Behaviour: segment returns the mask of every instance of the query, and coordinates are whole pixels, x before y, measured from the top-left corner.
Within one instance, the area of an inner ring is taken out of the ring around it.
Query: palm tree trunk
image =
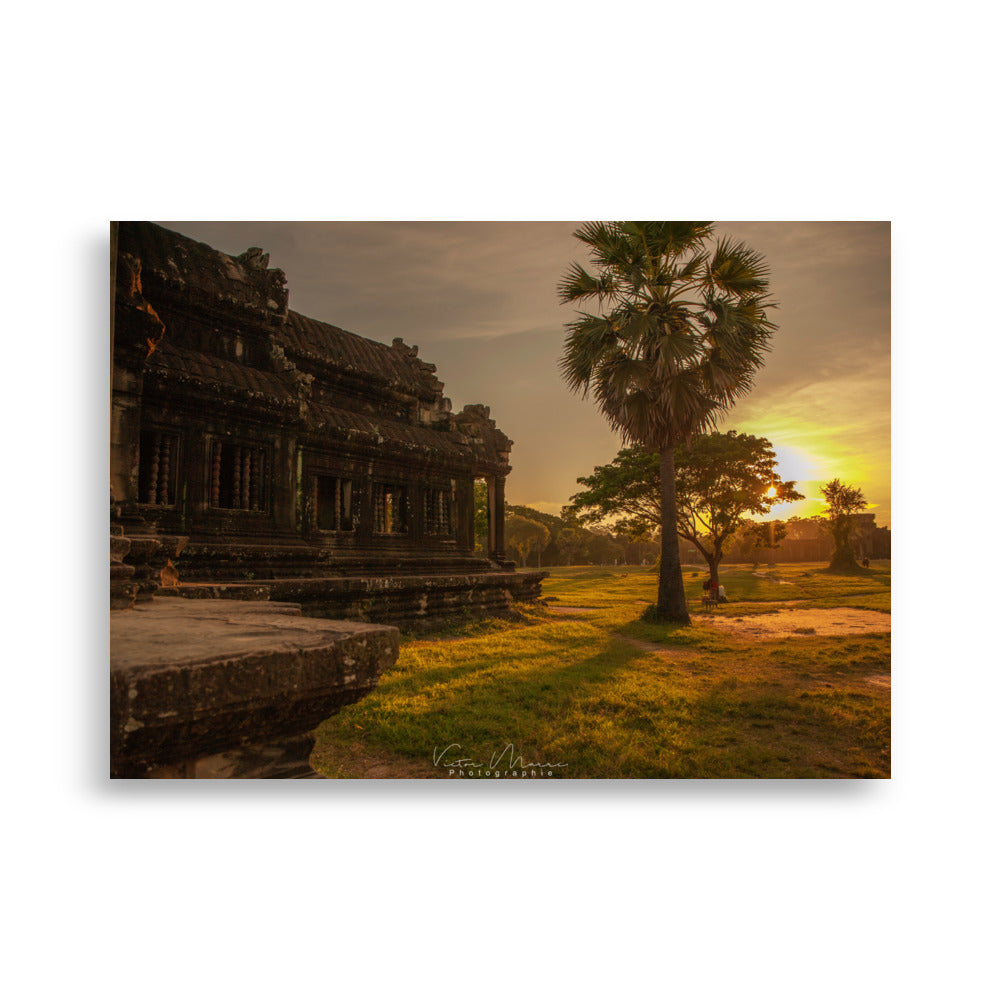
[[[690,624],[685,596],[678,543],[674,456],[672,447],[664,446],[660,452],[661,514],[661,554],[657,606],[659,614],[663,619]]]

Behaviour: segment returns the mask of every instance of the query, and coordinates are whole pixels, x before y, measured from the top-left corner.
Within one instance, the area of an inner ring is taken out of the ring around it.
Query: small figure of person
[[[865,556],[863,560],[862,564],[864,568],[869,568],[870,562],[869,557]]]
[[[727,601],[724,584],[723,586],[720,582],[717,589],[717,599],[719,603],[726,603]]]

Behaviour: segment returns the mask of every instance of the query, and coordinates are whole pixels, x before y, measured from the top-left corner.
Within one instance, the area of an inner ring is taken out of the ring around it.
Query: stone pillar
[[[475,517],[474,480],[462,478],[455,482],[455,506],[456,540],[459,548],[466,551],[475,551]]]
[[[496,493],[494,476],[486,478],[487,488],[487,526],[486,553],[489,558],[493,558],[496,550],[496,512],[495,501]]]
[[[505,478],[497,476],[490,480],[490,558],[500,562],[506,562],[504,521],[505,501]]]

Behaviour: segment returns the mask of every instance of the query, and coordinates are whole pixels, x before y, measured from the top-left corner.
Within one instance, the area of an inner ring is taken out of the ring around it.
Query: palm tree
[[[777,305],[769,299],[769,269],[761,254],[726,237],[709,246],[714,226],[708,222],[591,222],[579,227],[573,235],[588,247],[594,274],[574,262],[557,287],[562,303],[596,302],[597,313],[581,312],[568,324],[560,370],[572,390],[593,393],[603,414],[628,443],[639,444],[660,454],[661,506],[661,558],[657,605],[660,618],[689,623],[676,532],[674,447],[713,427],[726,409],[752,389],[755,370],[763,363],[775,325],[765,311]]]

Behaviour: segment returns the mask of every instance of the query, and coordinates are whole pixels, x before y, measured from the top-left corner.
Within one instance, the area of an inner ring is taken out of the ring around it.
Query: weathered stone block
[[[260,777],[269,756],[289,770],[287,748],[279,753],[274,748],[282,741],[307,734],[321,721],[373,690],[379,676],[398,657],[399,633],[395,628],[364,623],[333,622],[304,617],[296,605],[257,602],[160,598],[132,610],[111,613],[111,768],[113,776],[143,776],[172,771],[198,776],[198,768]],[[229,754],[226,762],[205,763],[205,758]]]

